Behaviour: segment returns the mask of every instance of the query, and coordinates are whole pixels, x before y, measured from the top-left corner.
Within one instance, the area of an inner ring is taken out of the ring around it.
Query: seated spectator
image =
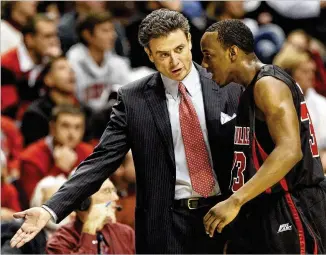
[[[45,95],[32,103],[27,109],[23,116],[22,120],[21,131],[24,137],[25,145],[28,145],[49,134],[49,126],[48,124],[51,118],[52,111],[55,106],[64,104],[79,105],[79,103],[75,97],[75,88],[76,90],[75,75],[70,64],[64,56],[60,56],[53,59],[47,64],[41,74],[41,81],[46,89],[47,90]],[[91,111],[89,108],[82,106],[86,116],[87,121],[91,115]],[[88,135],[89,129],[86,129],[86,136]]]
[[[84,133],[85,119],[84,113],[80,109],[80,108],[68,105],[61,105],[53,108],[52,118],[50,122],[50,135],[30,145],[21,153],[20,161],[21,176],[19,182],[26,196],[27,201],[29,201],[37,183],[43,178],[50,175],[55,176],[61,174],[68,176],[74,167],[75,167],[92,152],[92,147],[89,145],[81,142]]]
[[[314,89],[314,85],[316,66],[314,61],[308,53],[301,51],[299,51],[291,45],[287,45],[275,58],[274,64],[275,64],[286,70],[296,81],[300,86],[305,97],[306,102],[313,125],[318,147],[319,149],[319,153],[323,166],[325,172],[326,170],[326,102],[326,98],[318,94]]]
[[[291,45],[299,51],[306,52],[310,52],[311,56],[315,63],[316,67],[314,86],[317,92],[324,96],[326,96],[326,70],[323,61],[319,52],[311,47],[313,39],[303,30],[298,29],[293,31],[288,35],[286,43],[284,45],[285,48],[287,44]]]
[[[16,127],[15,122],[11,119],[5,116],[1,116],[1,131],[0,129],[1,137],[1,148],[4,153],[8,163],[7,162],[8,173],[8,177],[13,181],[19,178],[19,155],[23,148],[23,138],[21,134],[19,129]]]
[[[126,84],[131,81],[131,69],[126,59],[119,56],[113,52],[114,43],[116,39],[116,34],[111,15],[103,12],[88,15],[79,25],[77,30],[81,42],[71,47],[67,54],[68,59],[72,66],[76,74],[77,82],[77,88],[76,90],[77,98],[95,110],[102,110],[108,103],[110,94],[117,91],[118,87]]]
[[[115,213],[116,202],[118,199],[115,188],[111,181],[108,178],[102,185],[100,189],[90,198],[91,201],[89,206],[86,211],[76,210],[76,220],[62,227],[54,233],[47,243],[46,250],[47,254],[134,254],[135,250],[134,233],[133,229],[126,225],[117,223]]]
[[[37,3],[36,1],[7,1],[3,4],[2,9],[3,18],[1,21],[1,54],[9,50],[18,46],[21,42],[23,37],[21,32],[24,25],[25,26],[29,18],[33,17],[36,13],[36,9]]]
[[[134,222],[135,224],[135,215],[136,195],[135,188],[136,178],[134,164],[131,152],[130,150],[126,155],[121,166],[115,172],[110,178],[116,187],[119,195],[119,199],[118,204],[121,205],[122,210],[117,212],[117,221],[121,223],[126,224],[133,228],[135,227]]]
[[[74,216],[68,216],[62,221],[58,224],[55,224],[51,221],[48,222],[44,229],[42,229],[34,239],[20,248],[12,248],[10,245],[10,240],[16,232],[20,227],[22,223],[21,221],[14,221],[7,224],[2,224],[1,227],[2,232],[1,239],[2,241],[1,254],[44,254],[45,252],[46,240],[61,226],[68,223]],[[51,176],[46,177],[41,180],[36,186],[34,193],[31,200],[30,207],[39,207],[49,199],[60,187],[67,179],[61,175],[55,177]]]
[[[53,20],[44,15],[38,14],[31,19],[24,27],[22,31],[23,35],[23,42],[17,47],[5,53],[1,58],[1,108],[2,114],[8,115],[14,119],[20,119],[24,111],[30,102],[38,98],[41,93],[41,88],[37,85],[36,81],[43,67],[43,64],[46,56],[55,56],[61,53],[59,40],[57,34],[57,29]]]
[[[18,212],[16,211],[21,211],[18,194],[16,188],[11,184],[7,182],[7,165],[6,158],[2,150],[0,150],[0,154],[1,176],[1,222],[14,220],[13,219],[13,213]]]

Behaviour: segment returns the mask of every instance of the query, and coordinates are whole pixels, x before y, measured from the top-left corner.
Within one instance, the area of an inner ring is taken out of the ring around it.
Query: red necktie
[[[211,165],[209,160],[209,156],[204,140],[202,131],[200,125],[199,120],[194,107],[191,100],[187,94],[185,86],[181,83],[179,83],[179,90],[181,94],[181,99],[179,107],[179,116],[181,129],[184,145],[187,163],[193,188],[197,193],[204,197],[208,197],[212,191],[215,185],[215,183]]]

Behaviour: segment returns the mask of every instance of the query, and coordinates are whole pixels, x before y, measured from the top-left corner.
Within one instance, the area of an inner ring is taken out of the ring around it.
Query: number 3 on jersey
[[[243,186],[245,181],[244,176],[244,172],[246,168],[246,157],[244,153],[242,152],[235,151],[234,154],[234,160],[233,164],[232,171],[236,173],[235,177],[232,173],[232,184],[231,188],[233,192],[235,192]]]
[[[319,155],[317,143],[313,125],[311,121],[308,109],[305,101],[301,102],[301,122],[308,121],[309,125],[310,137],[309,141],[310,145],[310,149],[313,157],[318,157]]]

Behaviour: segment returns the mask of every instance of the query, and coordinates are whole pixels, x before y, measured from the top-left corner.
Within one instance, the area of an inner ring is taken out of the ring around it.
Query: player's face
[[[107,22],[102,23],[95,26],[92,37],[90,39],[90,44],[103,51],[112,50],[114,47],[115,42],[116,38],[116,34],[114,24],[111,22],[107,21]]]
[[[230,60],[228,56],[227,50],[222,47],[217,39],[217,33],[213,32],[205,32],[201,40],[201,48],[203,55],[202,66],[208,70],[209,72],[213,74],[213,79],[219,86],[223,86],[229,83],[228,79],[230,71]]]
[[[63,58],[60,58],[53,63],[48,79],[49,85],[58,89],[66,93],[71,93],[72,95],[75,91],[75,75],[73,70],[67,59]]]
[[[80,115],[74,115],[66,113],[61,113],[58,117],[55,123],[54,122],[53,133],[54,138],[59,144],[67,146],[73,149],[81,142],[84,133],[85,125],[85,121],[84,116]]]
[[[151,39],[149,43],[149,48],[145,48],[146,53],[148,54],[149,58],[155,65],[158,71],[167,77],[173,80],[180,81],[184,79],[191,70],[192,58],[191,47],[192,49],[191,38],[189,34],[188,38],[182,30],[178,29],[163,37],[155,38]]]

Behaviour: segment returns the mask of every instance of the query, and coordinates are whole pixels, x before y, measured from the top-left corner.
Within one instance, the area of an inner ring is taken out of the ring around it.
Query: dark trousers
[[[236,253],[254,253],[265,254],[269,253],[286,254],[297,254],[301,253],[310,254],[324,254],[326,251],[326,186],[324,181],[318,185],[297,190],[290,193],[266,195],[260,199],[257,199],[241,210],[239,217],[233,226],[234,230],[232,237],[227,249],[227,253],[235,254]]]
[[[196,254],[210,254],[214,253],[216,254],[223,253],[223,249],[225,244],[225,239],[223,234],[216,233],[212,239],[206,233],[203,221],[205,215],[213,205],[211,206],[209,206],[191,210],[187,208],[174,208],[173,213],[173,227],[174,237],[173,237],[175,244],[171,246],[178,247],[177,250],[171,251],[171,253]]]

